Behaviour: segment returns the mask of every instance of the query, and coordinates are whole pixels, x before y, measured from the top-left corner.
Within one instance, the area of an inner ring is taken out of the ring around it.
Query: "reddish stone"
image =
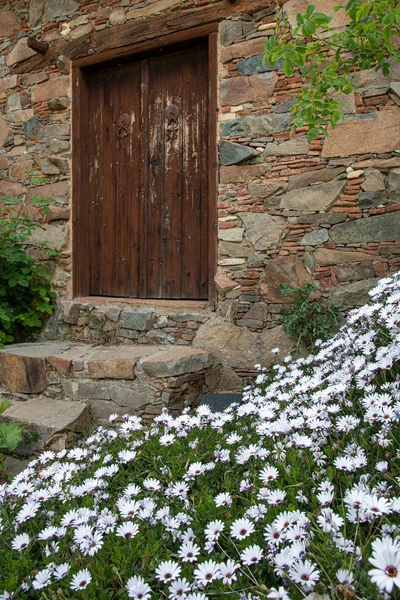
[[[32,87],[32,102],[35,103],[40,102],[47,101],[53,98],[60,97],[65,97],[69,96],[70,81],[68,76],[60,76],[60,77],[52,79],[40,84],[36,85]]]

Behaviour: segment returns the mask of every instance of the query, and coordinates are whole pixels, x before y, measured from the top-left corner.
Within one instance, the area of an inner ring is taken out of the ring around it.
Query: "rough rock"
[[[330,25],[331,28],[341,27],[349,22],[349,19],[343,9],[335,13],[334,8],[337,4],[336,0],[313,0],[313,4],[315,4],[317,11],[330,15],[334,15]],[[292,28],[297,27],[296,18],[297,13],[304,14],[309,4],[308,0],[290,0],[283,6]]]
[[[62,98],[56,97],[58,98],[52,98],[52,99],[48,101],[48,108],[53,112],[61,112],[65,110],[70,106],[70,102],[69,98]]]
[[[310,214],[300,215],[297,219],[298,223],[312,224],[319,225],[333,225],[341,222],[346,221],[347,215],[342,213],[333,213],[329,212],[327,213]]]
[[[330,305],[341,309],[349,309],[361,306],[369,302],[370,298],[368,292],[377,285],[379,279],[373,278],[375,279],[369,279],[335,287],[331,289],[328,300]]]
[[[221,373],[218,385],[218,391],[234,391],[242,389],[242,382],[241,378],[237,375],[233,369],[227,366],[223,366],[221,369]]]
[[[224,121],[221,124],[221,136],[226,137],[231,137],[235,136],[240,137],[255,133],[274,133],[286,131],[290,127],[294,117],[289,113],[284,113],[282,114],[271,114],[263,116],[247,117]]]
[[[237,164],[254,157],[258,155],[257,151],[250,147],[235,143],[223,141],[220,147],[220,159],[221,165],[225,166]]]
[[[119,7],[112,10],[109,15],[109,21],[110,25],[120,25],[126,22],[126,15],[125,11],[123,7]]]
[[[360,192],[358,195],[358,199],[360,207],[363,210],[370,209],[375,207],[384,205],[388,203],[388,199],[384,196],[379,192]]]
[[[372,168],[367,170],[365,174],[365,181],[361,184],[361,188],[366,192],[376,192],[385,190],[385,183],[383,174],[377,169]]]
[[[9,133],[11,130],[9,126],[6,121],[5,121],[1,112],[0,110],[0,147],[3,147],[7,141]]]
[[[329,237],[328,233],[324,228],[319,230],[315,230],[304,235],[299,243],[303,246],[314,246],[322,244],[327,241],[328,241]]]
[[[220,90],[220,100],[221,106],[237,106],[247,102],[256,102],[265,101],[273,94],[278,78],[275,72],[256,75],[252,75],[248,77],[236,77],[222,80]]]
[[[265,174],[270,169],[270,165],[266,163],[261,164],[242,165],[223,167],[220,170],[220,179],[221,183],[239,183],[244,182],[246,183],[256,178]]]
[[[368,261],[375,261],[379,259],[379,257],[375,255],[356,251],[348,251],[332,250],[325,248],[319,248],[314,251],[313,257],[317,264],[322,267],[348,263],[356,263]]]
[[[388,182],[388,191],[390,200],[396,203],[400,203],[400,168],[394,168],[389,171]]]
[[[25,136],[27,140],[36,140],[42,138],[42,130],[43,122],[38,116],[34,116],[30,119],[29,119],[23,123],[23,131]]]
[[[238,283],[232,280],[226,275],[221,267],[218,267],[216,274],[214,278],[214,282],[218,292],[223,295],[224,295],[229,291],[237,287],[238,287]]]
[[[233,227],[235,228],[225,229],[219,229],[218,232],[218,238],[221,240],[229,242],[241,242],[243,238],[244,229],[239,227]]]
[[[63,75],[59,77],[51,79],[45,82],[36,85],[32,87],[32,102],[34,103],[46,101],[53,99],[57,97],[65,97],[69,96],[70,80],[68,76]]]
[[[18,23],[17,19],[17,15],[14,11],[10,11],[5,11],[1,12],[0,29],[0,38],[13,36],[16,33],[22,28]]]
[[[234,59],[253,56],[259,54],[264,51],[265,40],[264,36],[246,41],[234,44],[235,45],[225,48],[223,48],[220,53],[220,58],[222,63],[228,62]]]
[[[224,366],[242,369],[253,369],[257,363],[267,366],[275,359],[270,350],[279,346],[283,357],[292,349],[293,343],[284,333],[281,327],[265,330],[261,333],[252,332],[243,327],[238,327],[232,323],[226,321],[222,318],[216,317],[201,325],[193,342],[194,346],[208,351]]]
[[[274,67],[271,67],[267,61],[263,61],[264,53],[255,56],[253,56],[240,61],[236,64],[239,75],[243,76],[248,75],[252,75],[258,73],[264,73],[272,71],[276,71],[281,69],[284,61],[278,61]]]
[[[219,32],[220,42],[222,46],[229,46],[233,43],[245,36],[249,31],[254,28],[253,24],[245,21],[239,20],[230,20],[226,19],[221,22],[219,28]]]
[[[381,168],[395,168],[400,167],[400,156],[395,156],[390,158],[383,158],[369,159],[353,163],[353,168],[364,169],[372,167]]]
[[[17,86],[18,84],[18,76],[16,75],[12,75],[7,77],[3,77],[0,81],[0,92],[3,92],[9,89],[11,89]]]
[[[158,0],[156,3],[154,2],[147,5],[143,5],[142,3],[137,4],[135,8],[127,13],[127,19],[137,19],[147,17],[157,13],[164,12],[180,5],[180,0]]]
[[[34,197],[40,197],[46,199],[52,200],[52,201],[64,204],[68,198],[69,194],[69,181],[59,181],[59,182],[43,185],[36,187],[29,188],[27,194],[27,198],[30,199]]]
[[[71,15],[75,11],[79,10],[79,0],[45,0],[44,4],[44,8],[43,21],[53,21],[59,17],[63,17]]]
[[[139,410],[148,404],[151,403],[155,394],[158,390],[138,381],[135,381],[128,384],[122,382],[116,383],[111,383],[109,387],[110,391],[111,400],[120,406],[129,408],[132,411]]]
[[[249,257],[254,256],[254,250],[251,248],[245,247],[240,244],[236,243],[226,242],[221,242],[219,245],[219,250],[222,255],[227,255],[231,257],[237,258],[244,257]]]
[[[375,278],[375,273],[373,268],[370,263],[365,263],[361,264],[345,264],[337,266],[333,269],[336,276],[339,282],[357,281],[366,279]]]
[[[129,310],[125,311],[122,311],[121,315],[120,324],[122,328],[143,331],[151,329],[154,323],[155,317],[155,313],[152,311],[136,311]]]
[[[372,117],[366,118],[350,118],[338,124],[335,129],[329,131],[329,136],[325,139],[322,152],[322,157],[347,156],[357,154],[362,154],[375,153],[382,154],[398,149],[399,145],[400,115],[398,110],[392,110],[390,111],[380,111],[375,113],[371,113]]]
[[[287,184],[283,181],[266,180],[265,182],[254,184],[250,184],[248,187],[249,192],[253,197],[258,198],[266,198],[270,196],[279,192],[285,192]]]
[[[281,288],[281,284],[289,284],[295,287],[300,287],[306,283],[313,283],[312,279],[305,268],[301,259],[295,256],[287,256],[289,257],[279,258],[268,261],[259,281],[259,292],[261,296],[269,302],[278,303],[292,303],[293,297],[283,295]]]
[[[156,378],[173,376],[200,371],[211,366],[214,361],[214,357],[208,352],[193,348],[181,347],[175,347],[158,353],[144,359],[141,363],[142,368],[148,376]]]
[[[292,190],[281,196],[271,198],[269,201],[269,207],[300,211],[302,210],[315,211],[328,211],[340,195],[345,186],[345,181],[340,180],[327,183],[319,184],[303,188]]]
[[[360,219],[335,225],[330,230],[330,235],[333,241],[337,244],[359,243],[378,242],[384,242],[397,241],[400,229],[400,212],[394,212],[394,213],[375,216],[364,219]]]
[[[268,305],[263,302],[257,302],[252,304],[250,310],[246,314],[246,319],[250,319],[257,320],[263,322],[267,321],[268,311]]]
[[[0,351],[0,381],[3,386],[13,392],[20,393],[39,393],[46,389],[48,384],[46,372],[46,358],[50,356],[66,350],[71,346],[71,342],[52,342],[44,344],[16,344],[7,346],[5,349]]]
[[[23,402],[16,403],[5,411],[2,415],[2,420],[26,423],[38,429],[44,429],[51,435],[64,430],[68,430],[76,432],[82,432],[90,423],[90,413],[88,407],[83,402],[75,402],[45,398],[36,398]]]
[[[25,192],[25,186],[20,183],[14,183],[4,180],[0,180],[0,196],[5,196],[18,197],[22,196]]]
[[[64,351],[60,352],[53,353],[46,356],[46,361],[53,367],[62,375],[67,378],[71,374],[73,362],[82,358],[87,353],[91,350],[92,346],[88,345],[74,344],[69,348]]]
[[[6,63],[9,68],[37,54],[36,52],[27,46],[27,36],[19,39],[16,45],[6,57]]]
[[[110,400],[110,394],[108,385],[102,381],[80,379],[76,380],[67,379],[62,381],[62,385],[65,396],[71,398],[75,398],[84,400],[89,399],[97,399]]]
[[[67,244],[67,230],[65,225],[50,225],[44,229],[38,228],[33,230],[26,243],[30,245],[39,246],[44,243],[46,244],[48,248],[59,251]]]
[[[378,85],[388,84],[389,86],[394,81],[400,81],[400,75],[398,71],[398,64],[393,58],[389,58],[388,62],[390,67],[390,76],[385,76],[381,70],[375,70],[375,68],[367,69],[355,72],[353,76],[356,89],[374,87]]]
[[[300,136],[280,143],[267,143],[264,153],[265,156],[270,156],[274,155],[279,156],[294,155],[298,155],[307,154],[309,150],[309,143],[306,137]]]
[[[110,347],[96,351],[87,358],[89,375],[94,379],[134,379],[134,367],[139,357],[137,352],[128,347],[116,346],[118,347]]]
[[[278,216],[272,216],[266,213],[257,213],[246,212],[238,214],[245,226],[247,237],[255,249],[260,251],[272,249],[277,247],[283,234],[287,227],[286,219]]]

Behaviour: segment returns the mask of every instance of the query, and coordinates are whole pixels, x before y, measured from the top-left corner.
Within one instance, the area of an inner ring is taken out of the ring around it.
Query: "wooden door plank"
[[[203,224],[207,223],[208,198],[207,193],[207,173],[205,167],[207,159],[207,141],[208,137],[207,112],[208,79],[207,72],[207,47],[203,45],[195,49],[188,55],[183,67],[183,107],[185,126],[185,133],[183,163],[183,170],[185,174],[182,210],[183,233],[182,254],[182,296],[189,299],[196,299],[207,298],[207,280],[203,277],[207,269],[207,227]]]
[[[113,69],[104,70],[103,89],[102,128],[101,137],[102,141],[101,156],[101,168],[100,175],[102,184],[100,227],[100,252],[98,257],[100,272],[100,278],[99,295],[115,296],[115,274],[116,236],[115,225],[116,215],[115,192],[115,156],[116,134],[116,115],[115,111],[116,91],[114,82]]]
[[[167,76],[165,80],[165,103],[163,111],[165,138],[164,143],[165,167],[163,175],[164,179],[164,193],[162,201],[162,298],[171,299],[178,299],[182,298],[181,281],[182,213],[183,180],[187,175],[183,170],[182,158],[183,150],[183,129],[186,116],[182,112],[182,65],[186,64],[187,50],[169,54],[166,60],[166,68]],[[167,110],[171,107],[177,107],[178,114],[168,118]]]
[[[116,68],[114,76],[117,98],[115,105],[115,116],[118,130],[118,119],[123,115],[128,115],[130,124],[127,131],[121,125],[115,140],[115,174],[116,186],[115,191],[116,199],[115,234],[116,253],[115,272],[115,295],[122,297],[137,297],[139,282],[140,204],[141,199],[138,191],[140,187],[140,173],[139,169],[141,128],[140,117],[140,96],[137,92],[141,86],[141,64],[137,62]]]
[[[208,103],[208,162],[207,169],[208,191],[208,287],[209,306],[214,309],[216,302],[216,292],[214,279],[217,267],[217,249],[218,243],[217,236],[218,222],[217,205],[218,183],[219,166],[217,146],[217,117],[218,105],[217,92],[218,70],[218,32],[213,32],[208,37],[208,80],[209,86]]]
[[[149,149],[148,174],[148,193],[146,198],[147,206],[147,221],[144,225],[147,229],[147,283],[146,298],[162,298],[162,204],[164,193],[165,151],[164,145],[165,135],[165,99],[166,57],[160,57],[149,59],[149,87],[148,110],[149,133],[148,140]]]
[[[87,144],[89,167],[87,176],[88,184],[88,196],[84,201],[87,207],[88,217],[87,228],[81,230],[80,235],[89,237],[89,253],[88,257],[89,267],[89,294],[94,295],[100,294],[100,251],[101,247],[100,230],[100,223],[102,204],[102,185],[103,181],[101,176],[102,160],[101,156],[103,123],[103,78],[100,72],[88,77],[88,100],[89,104],[88,119]]]
[[[141,85],[139,89],[140,97],[140,119],[141,127],[140,146],[139,175],[139,186],[135,200],[138,202],[139,228],[139,271],[138,298],[147,298],[147,279],[148,267],[147,263],[148,245],[148,229],[147,224],[149,220],[149,205],[148,201],[149,191],[149,166],[150,162],[149,151],[149,88],[149,60],[141,60]]]
[[[72,158],[72,171],[74,184],[73,189],[73,229],[72,233],[73,247],[73,292],[75,296],[89,294],[89,238],[87,234],[89,227],[89,215],[86,204],[88,196],[88,134],[87,130],[88,118],[88,96],[87,83],[80,69],[73,69],[72,75],[73,89],[72,128],[73,149]]]

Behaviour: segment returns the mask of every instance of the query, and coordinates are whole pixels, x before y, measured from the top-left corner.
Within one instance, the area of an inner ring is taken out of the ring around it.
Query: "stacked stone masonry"
[[[64,338],[91,343],[192,346],[209,350],[226,369],[226,386],[238,387],[238,377],[252,372],[255,362],[268,363],[271,349],[279,345],[284,353],[292,346],[282,333],[280,311],[289,298],[282,296],[279,284],[288,282],[296,286],[312,282],[323,300],[345,311],[363,303],[377,279],[400,268],[400,68],[395,65],[389,78],[373,69],[354,73],[357,93],[344,97],[346,116],[328,138],[307,142],[306,129],[298,129],[291,136],[292,116],[290,110],[302,82],[298,72],[288,79],[278,65],[273,69],[262,61],[265,38],[274,34],[274,9],[270,1],[248,2],[248,8],[236,12],[232,3],[232,16],[219,23],[218,67],[219,107],[216,117],[219,122],[218,256],[215,280],[215,310],[205,307],[155,306],[123,301],[106,302],[72,298],[71,213],[71,86],[69,58],[61,55],[54,64],[18,75],[18,67],[36,53],[27,46],[28,34],[50,44],[83,38],[134,20],[145,25],[158,15],[170,12],[171,20],[179,12],[210,4],[193,0],[107,0],[9,0],[0,9],[0,195],[26,198],[30,213],[45,226],[33,234],[29,244],[40,257],[39,243],[45,241],[60,254],[52,265],[53,285],[58,297],[58,311],[44,333],[50,338]],[[50,212],[46,216],[28,202],[36,195],[51,199]],[[293,24],[297,10],[308,3],[290,0],[281,2]],[[337,0],[314,0],[318,10],[332,11]],[[39,186],[29,185],[29,173],[34,171],[47,181]],[[339,10],[332,25],[340,27],[346,24],[345,16]]]

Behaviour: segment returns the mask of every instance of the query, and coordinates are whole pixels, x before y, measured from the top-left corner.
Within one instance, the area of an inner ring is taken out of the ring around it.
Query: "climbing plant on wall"
[[[264,60],[274,67],[280,60],[286,77],[291,77],[297,69],[301,73],[303,80],[302,89],[292,110],[295,117],[293,128],[308,126],[308,140],[317,139],[319,134],[328,135],[328,126],[335,127],[343,115],[343,104],[338,96],[342,93],[349,94],[355,91],[353,73],[358,69],[374,68],[382,71],[384,75],[389,75],[392,63],[400,71],[399,35],[400,31],[400,3],[396,0],[351,0],[345,4],[335,6],[334,11],[345,10],[348,18],[348,26],[333,30],[330,25],[334,16],[317,11],[315,4],[309,4],[304,14],[297,14],[297,26],[291,30],[284,7],[277,6],[277,19],[276,34],[266,41]]]

